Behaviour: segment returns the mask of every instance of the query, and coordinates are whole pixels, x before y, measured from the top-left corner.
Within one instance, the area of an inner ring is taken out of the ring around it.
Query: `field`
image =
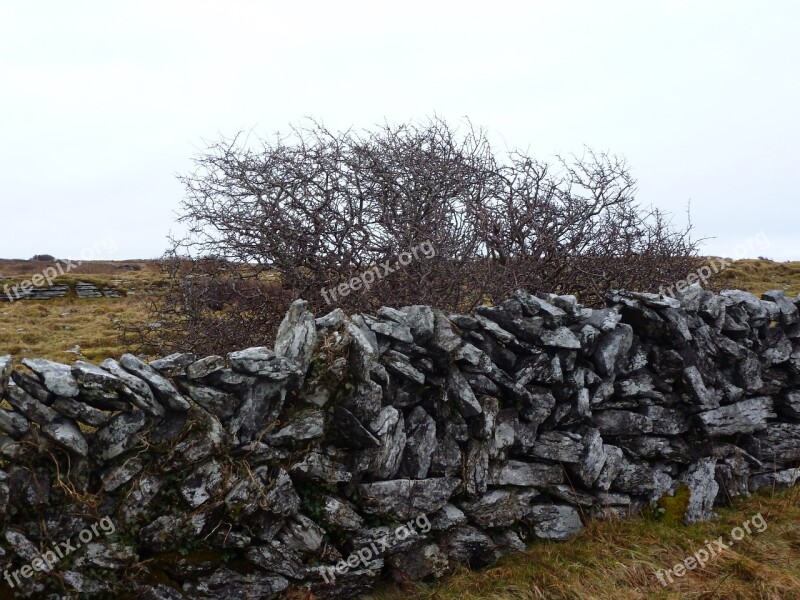
[[[80,281],[113,288],[128,294],[120,298],[79,299],[72,293],[66,297],[43,301],[26,301],[0,302],[0,355],[11,354],[16,364],[24,358],[40,357],[62,362],[72,363],[79,356],[72,351],[78,346],[81,360],[97,363],[108,357],[119,358],[126,350],[120,343],[119,334],[115,326],[116,322],[145,322],[147,316],[140,300],[146,294],[156,293],[163,281],[160,271],[152,261],[125,261],[121,262],[85,263],[53,281],[57,284],[73,284]],[[43,270],[48,263],[0,260],[0,294],[4,285],[10,288]],[[124,266],[141,270],[119,269]]]
[[[689,526],[671,526],[653,518],[642,517],[608,521],[590,521],[585,531],[567,543],[533,543],[526,553],[506,556],[487,570],[472,572],[462,568],[444,582],[428,585],[399,582],[388,585],[372,595],[376,600],[425,599],[447,600],[569,598],[614,599],[673,599],[800,598],[800,488],[779,494],[765,493],[735,501],[732,507],[720,510],[720,517],[712,522]],[[45,301],[0,302],[0,355],[12,354],[16,363],[27,357],[42,357],[71,364],[77,357],[96,363],[110,356],[117,358],[128,350],[121,345],[115,323],[120,321],[147,323],[147,316],[140,301],[145,295],[157,293],[164,280],[156,265],[142,260],[113,263],[85,263],[56,282],[90,282],[129,293],[121,298],[78,299],[73,294],[65,298]],[[717,276],[714,286],[745,289],[757,294],[772,289],[784,289],[790,298],[800,293],[800,262],[779,263],[763,260],[740,260]],[[731,530],[759,512],[768,524],[766,531],[749,535],[700,570],[694,570],[665,588],[655,576],[656,569],[668,569],[721,535],[728,537]],[[21,261],[0,261],[0,286],[16,284],[43,270],[44,264]],[[139,270],[120,269],[125,265]]]

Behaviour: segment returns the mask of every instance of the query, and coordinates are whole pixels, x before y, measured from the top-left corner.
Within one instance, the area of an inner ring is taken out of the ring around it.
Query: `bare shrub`
[[[469,310],[481,302],[499,300],[521,287],[533,292],[576,293],[586,304],[598,304],[610,288],[652,290],[681,278],[696,267],[697,244],[687,229],[675,230],[659,210],[642,208],[635,200],[635,183],[624,160],[593,152],[545,164],[516,151],[499,157],[482,130],[469,126],[462,132],[437,117],[422,124],[383,125],[367,132],[332,132],[315,121],[282,137],[249,143],[240,137],[214,142],[195,161],[196,171],[181,178],[186,190],[180,219],[191,231],[185,239],[175,239],[163,262],[172,282],[166,294],[153,303],[153,318],[162,324],[155,336],[163,346],[172,332],[192,348],[218,351],[246,345],[255,339],[268,340],[292,298],[303,297],[319,315],[330,309],[320,293],[424,241],[431,241],[437,253],[431,260],[416,260],[363,291],[341,298],[337,304],[347,312],[423,303],[451,310]],[[244,287],[247,280],[259,282],[253,289]]]

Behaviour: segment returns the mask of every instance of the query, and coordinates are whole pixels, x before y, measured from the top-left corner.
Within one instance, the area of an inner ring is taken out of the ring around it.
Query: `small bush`
[[[171,282],[166,294],[152,303],[152,320],[162,325],[154,336],[150,329],[140,341],[167,349],[177,339],[190,347],[221,351],[246,345],[251,339],[270,340],[291,299],[305,298],[318,315],[338,306],[349,312],[372,310],[382,305],[432,304],[446,310],[467,311],[488,300],[500,301],[520,287],[533,292],[574,293],[587,305],[600,304],[608,289],[654,290],[682,279],[699,266],[689,229],[675,230],[661,211],[640,206],[635,199],[635,183],[623,159],[589,151],[583,156],[542,163],[520,152],[497,154],[482,131],[470,127],[460,132],[438,118],[422,124],[385,125],[368,132],[331,132],[317,122],[277,139],[248,144],[238,138],[213,143],[196,160],[196,171],[181,178],[186,190],[181,219],[191,233],[185,239],[176,239],[163,261]],[[411,262],[369,287],[328,304],[320,294],[424,242],[432,243],[436,257]]]

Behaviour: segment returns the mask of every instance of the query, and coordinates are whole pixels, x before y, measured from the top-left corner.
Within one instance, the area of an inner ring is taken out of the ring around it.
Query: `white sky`
[[[689,201],[698,237],[716,236],[703,247],[706,254],[800,259],[800,207],[797,177],[800,172],[800,4],[796,1],[604,1],[380,2],[163,1],[110,2],[2,0],[0,18],[0,257],[28,258],[38,252],[73,258],[111,238],[117,251],[98,253],[97,258],[147,258],[162,255],[183,191],[174,175],[187,172],[203,141],[250,129],[265,136],[311,115],[334,129],[424,118],[435,113],[457,124],[465,117],[486,128],[499,147],[521,147],[543,161],[590,147],[626,156],[639,183],[639,201],[669,210],[681,224]]]

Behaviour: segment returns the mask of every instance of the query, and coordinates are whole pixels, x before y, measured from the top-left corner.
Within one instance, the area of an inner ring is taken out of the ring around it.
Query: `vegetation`
[[[175,240],[166,256],[170,286],[165,295],[154,299],[151,319],[164,325],[157,331],[145,328],[132,339],[170,351],[176,334],[181,336],[180,346],[203,354],[233,349],[242,339],[271,338],[289,299],[303,297],[316,313],[330,306],[321,293],[375,268],[378,274],[368,288],[349,294],[342,292],[336,304],[348,312],[421,303],[464,312],[483,302],[508,297],[515,289],[576,294],[587,305],[599,304],[608,289],[646,290],[673,282],[699,267],[696,242],[689,229],[675,229],[661,211],[641,205],[636,199],[636,183],[623,159],[587,150],[583,156],[560,158],[549,165],[520,152],[497,152],[481,129],[458,129],[437,118],[427,122],[380,126],[368,131],[332,132],[316,122],[291,131],[288,136],[253,141],[237,138],[212,144],[196,158],[196,170],[182,178],[186,191],[179,218],[189,229],[188,237]],[[436,255],[411,261],[382,278],[404,253],[421,244],[430,244]],[[230,265],[248,265],[246,272]]]
[[[746,599],[783,600],[800,598],[800,487],[779,493],[765,492],[734,501],[733,506],[719,511],[719,519],[690,526],[675,525],[663,520],[644,517],[589,522],[583,533],[566,542],[540,542],[532,544],[526,553],[508,555],[486,570],[473,572],[463,568],[442,582],[432,585],[401,583],[388,586],[371,597],[375,600],[537,600],[542,599],[647,600],[729,600]],[[709,561],[704,568],[691,571],[665,588],[656,577],[657,569],[667,570],[720,536],[729,541],[731,530],[760,512],[768,526],[763,533],[753,533]]]

